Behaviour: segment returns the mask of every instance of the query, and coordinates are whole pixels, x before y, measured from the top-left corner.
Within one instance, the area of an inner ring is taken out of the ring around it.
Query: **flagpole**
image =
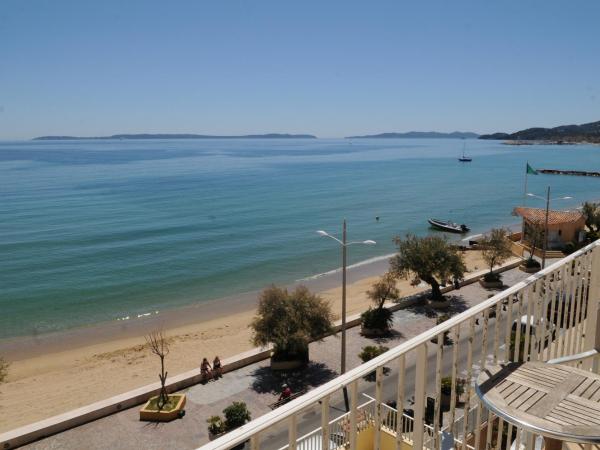
[[[528,161],[526,163],[526,172],[524,188],[523,206],[526,206],[527,191],[528,179],[528,166],[529,168]]]

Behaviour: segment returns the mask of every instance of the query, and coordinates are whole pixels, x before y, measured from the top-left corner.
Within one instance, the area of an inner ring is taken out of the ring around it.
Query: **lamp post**
[[[546,268],[545,267],[546,254],[548,243],[548,230],[549,212],[550,200],[566,200],[573,198],[571,196],[559,197],[552,199],[550,199],[550,187],[548,185],[545,198],[541,196],[531,193],[527,193],[527,196],[537,198],[546,201],[544,236],[543,248],[542,265],[542,269]]]
[[[344,374],[346,370],[346,280],[347,258],[347,247],[351,245],[361,244],[364,245],[374,245],[377,243],[372,240],[357,241],[347,242],[347,230],[346,219],[343,220],[342,240],[339,239],[323,230],[318,230],[317,233],[321,236],[327,237],[339,243],[342,248],[342,289],[341,340],[341,374]],[[349,410],[348,400],[346,387],[344,387],[344,396],[347,410]]]

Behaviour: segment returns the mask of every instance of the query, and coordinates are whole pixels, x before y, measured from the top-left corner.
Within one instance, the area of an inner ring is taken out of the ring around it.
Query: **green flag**
[[[527,163],[526,168],[526,173],[528,174],[537,175],[538,173],[538,171],[533,168]]]

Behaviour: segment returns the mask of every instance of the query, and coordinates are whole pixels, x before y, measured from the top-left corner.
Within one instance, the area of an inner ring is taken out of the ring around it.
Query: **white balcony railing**
[[[244,443],[252,449],[311,450],[357,449],[359,431],[373,427],[373,437],[369,448],[381,449],[382,439],[393,439],[398,450],[404,442],[416,449],[460,448],[466,450],[520,448],[523,433],[484,409],[474,391],[474,380],[486,364],[522,360],[546,360],[559,358],[599,348],[600,335],[597,331],[600,291],[600,241],[597,241],[509,288],[437,326],[393,348],[384,354],[336,378],[283,406],[204,446],[202,450],[229,449]],[[340,392],[346,386],[350,395],[350,411],[330,420],[330,406],[340,402]],[[283,427],[287,428],[286,446],[273,446],[272,435]],[[597,360],[588,359],[567,362],[589,370],[598,371]],[[443,402],[441,386],[443,377],[451,377],[450,399]],[[298,430],[310,420],[316,424],[315,430],[298,438]],[[408,404],[413,413],[413,417],[403,413],[399,421],[397,409],[385,404],[393,401],[403,412]],[[374,390],[373,399],[359,405],[359,392]],[[459,399],[456,388],[459,379],[464,380],[464,393]],[[363,381],[363,377],[375,372],[375,384]],[[533,445],[533,436],[527,436],[527,448]],[[446,334],[452,341],[444,340]],[[495,430],[481,434],[486,429]]]

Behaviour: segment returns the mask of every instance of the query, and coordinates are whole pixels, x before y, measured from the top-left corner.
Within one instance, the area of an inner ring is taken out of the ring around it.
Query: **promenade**
[[[226,374],[220,380],[194,386],[184,391],[187,395],[186,415],[183,419],[163,424],[139,422],[138,407],[129,409],[25,446],[24,449],[103,449],[108,447],[116,449],[194,449],[209,441],[206,419],[215,414],[222,415],[222,410],[234,401],[246,402],[254,419],[270,410],[269,405],[277,400],[283,382],[288,383],[294,391],[301,389],[310,389],[335,377],[339,370],[340,341],[338,336],[332,336],[310,345],[311,363],[307,369],[289,376],[275,375],[268,367],[268,360]],[[360,335],[358,326],[348,330],[348,347],[347,362],[349,369],[361,364],[358,354],[364,346],[381,344],[390,348],[431,328],[436,322],[436,313],[425,306],[416,306],[395,312],[392,336],[381,339],[369,339]],[[452,301],[451,313],[458,313],[487,299],[489,294],[497,292],[483,289],[477,282],[446,294]],[[287,431],[285,425],[270,430],[261,440],[266,448],[277,448],[287,440]],[[314,411],[306,411],[299,426],[299,435],[317,427]],[[511,286],[529,276],[515,268],[502,274],[505,286]],[[340,397],[332,401],[330,414],[332,418],[343,413],[343,403]],[[360,388],[360,393],[370,393],[374,384],[364,380]]]

